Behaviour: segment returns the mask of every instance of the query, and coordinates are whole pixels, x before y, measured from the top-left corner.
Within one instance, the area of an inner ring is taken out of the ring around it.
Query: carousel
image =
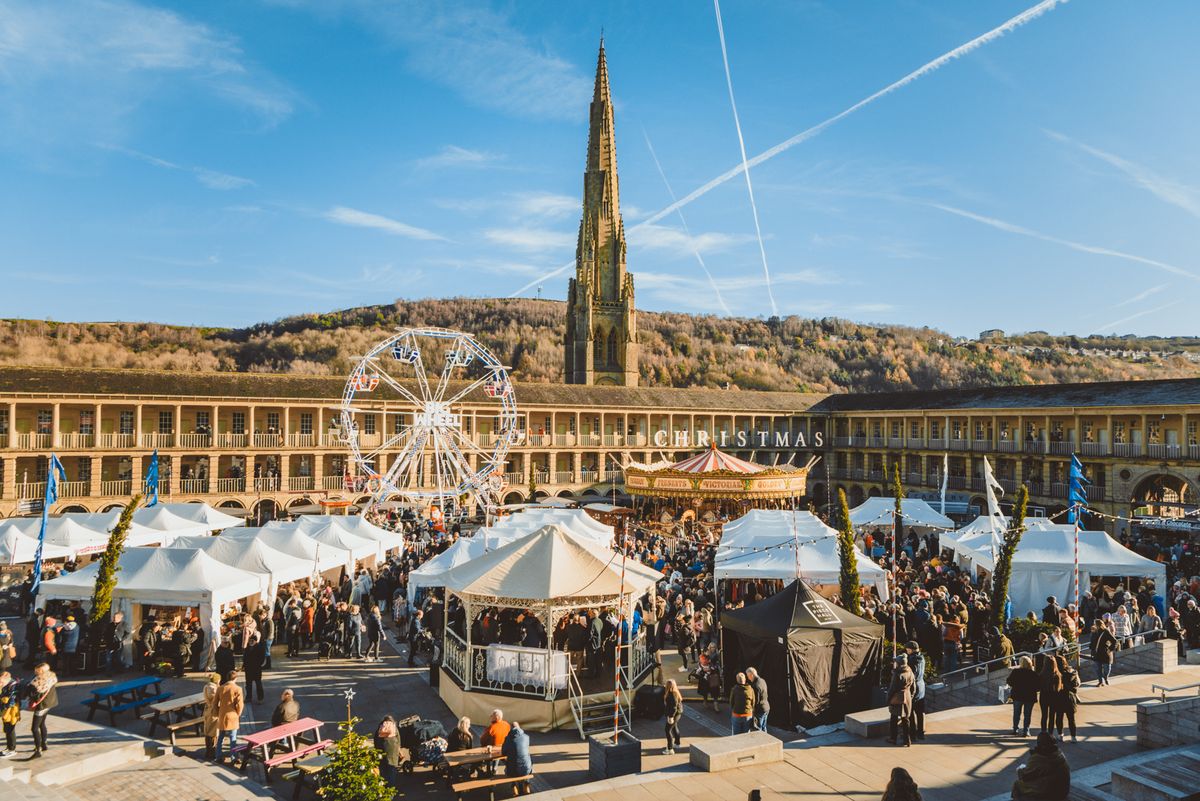
[[[545,731],[568,725],[589,734],[594,710],[603,707],[611,731],[615,691],[618,695],[622,728],[628,727],[633,690],[650,676],[654,663],[642,630],[622,637],[597,664],[587,665],[582,652],[573,650],[556,632],[593,613],[618,621],[615,630],[627,630],[637,598],[654,587],[661,574],[561,525],[550,524],[451,569],[441,580],[446,592],[446,626],[438,689],[442,699],[456,715],[486,720],[492,708],[504,708],[507,719],[519,721],[525,729]]]
[[[806,493],[807,475],[816,461],[815,456],[802,468],[790,465],[768,466],[741,459],[718,449],[714,443],[708,450],[676,463],[659,463],[648,465],[632,463],[625,467],[625,487],[628,494],[636,499],[644,499],[656,506],[665,501],[676,507],[683,500],[695,507],[695,514],[730,518],[739,517],[752,508],[774,508],[788,505]]]

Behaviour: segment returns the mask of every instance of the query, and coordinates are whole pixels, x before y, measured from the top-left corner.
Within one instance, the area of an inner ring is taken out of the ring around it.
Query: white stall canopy
[[[217,531],[243,525],[246,520],[226,513],[212,507],[206,502],[199,503],[164,503],[158,505],[180,517],[194,522],[203,524],[211,531]]]
[[[20,527],[4,520],[0,525],[0,564],[18,564],[34,562],[38,543],[37,538],[28,536]],[[69,558],[73,555],[71,549],[51,543],[46,543],[43,548],[43,559],[48,560]]]
[[[789,535],[774,540],[767,538],[755,540],[753,545],[748,547],[719,547],[714,559],[714,580],[765,579],[776,579],[789,582],[798,578],[809,584],[834,585],[839,584],[840,562],[837,537],[798,540]],[[889,596],[887,573],[883,569],[856,548],[858,569],[861,586],[874,586],[880,598],[887,600]]]
[[[726,547],[747,547],[761,541],[777,542],[793,537],[804,541],[837,535],[835,530],[808,511],[768,510],[754,509],[737,519],[724,524],[719,545]]]
[[[216,537],[185,537],[177,539],[170,548],[196,548],[204,551],[210,556],[225,564],[244,570],[269,577],[267,597],[273,599],[280,584],[312,577],[314,563],[272,548],[260,539],[221,536]]]
[[[348,552],[318,542],[301,531],[278,527],[269,527],[261,528],[250,527],[229,530],[221,535],[221,539],[258,539],[274,549],[307,562],[319,572],[347,567]]]
[[[914,498],[901,498],[902,525],[907,529],[911,527],[952,529],[955,525],[953,521],[933,508],[925,500]],[[872,497],[850,511],[851,522],[855,528],[870,526],[888,527],[893,525],[895,500],[890,497]]]

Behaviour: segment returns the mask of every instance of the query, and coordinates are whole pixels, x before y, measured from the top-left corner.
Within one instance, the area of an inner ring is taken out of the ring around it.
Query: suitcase
[[[657,685],[644,685],[636,690],[634,698],[633,711],[634,717],[656,720],[663,718],[665,703],[665,688]]]

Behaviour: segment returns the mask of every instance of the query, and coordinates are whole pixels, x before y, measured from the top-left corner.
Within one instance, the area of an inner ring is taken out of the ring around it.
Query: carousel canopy
[[[546,525],[528,536],[522,537],[450,570],[444,577],[444,586],[458,595],[538,602],[555,601],[570,602],[574,599],[615,598],[629,593],[642,594],[661,578],[661,574],[633,560],[626,560],[622,582],[622,558],[614,551],[603,548],[586,538],[557,525]]]
[[[245,520],[226,513],[212,507],[206,502],[199,503],[167,503],[159,505],[177,516],[190,521],[206,525],[209,530],[222,530],[244,524]]]
[[[797,497],[805,495],[808,467],[766,466],[746,461],[719,450],[714,444],[707,450],[681,461],[664,467],[630,464],[625,467],[625,487],[630,495],[654,497],[720,500],[759,500]]]
[[[934,509],[925,500],[914,498],[901,498],[902,524],[906,527],[920,527],[953,529],[954,521]],[[893,522],[894,508],[894,499],[890,497],[872,497],[850,511],[851,521],[855,528],[866,526],[891,526]]]
[[[125,550],[120,558],[114,597],[127,598],[136,603],[171,605],[221,604],[265,592],[265,577],[224,564],[200,550],[187,549],[133,547]],[[42,583],[38,597],[49,599],[91,599],[100,562],[95,562],[79,570]]]
[[[345,550],[321,544],[303,532],[279,527],[253,528],[233,529],[221,535],[220,539],[259,539],[270,547],[286,554],[303,560],[323,571],[344,567],[348,560],[348,554]]]
[[[8,521],[0,522],[0,564],[13,564],[30,563],[34,561],[38,544],[36,537],[30,537],[18,526]],[[52,559],[67,558],[73,555],[72,551],[65,547],[47,542],[43,548],[43,559]]]

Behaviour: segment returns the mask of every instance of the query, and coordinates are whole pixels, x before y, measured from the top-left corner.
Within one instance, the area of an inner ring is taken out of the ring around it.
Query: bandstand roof
[[[539,603],[615,597],[645,592],[661,578],[661,574],[633,560],[626,560],[622,583],[622,559],[620,555],[558,525],[551,524],[458,566],[446,573],[443,580],[447,589],[459,595],[498,599],[509,599]]]

